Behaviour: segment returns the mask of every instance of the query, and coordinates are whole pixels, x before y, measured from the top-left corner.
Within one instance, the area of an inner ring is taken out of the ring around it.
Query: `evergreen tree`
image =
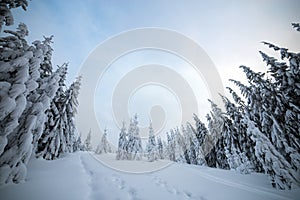
[[[1,145],[0,166],[1,176],[0,184],[13,182],[17,183],[25,179],[26,173],[26,166],[31,155],[36,139],[40,137],[43,131],[46,118],[45,110],[49,109],[51,100],[53,98],[58,87],[59,72],[56,72],[46,77],[41,77],[40,68],[44,61],[49,46],[47,42],[35,41],[32,46],[28,45],[25,39],[28,32],[25,24],[20,24],[17,31],[5,31],[12,35],[0,39],[1,49],[5,50],[1,54],[1,78],[3,78],[2,84],[4,89],[1,95],[5,95],[1,100],[0,106],[1,114],[1,120],[5,120],[2,124],[7,124],[1,129],[8,130],[1,138]]]
[[[104,129],[104,132],[100,142],[96,149],[95,153],[97,154],[108,153],[112,153],[112,150],[110,145],[107,139],[107,129]]]
[[[84,151],[84,144],[82,142],[81,138],[81,134],[77,137],[76,141],[73,146],[73,152],[80,151]]]
[[[167,137],[166,153],[166,157],[170,159],[168,160],[175,161],[175,147],[173,138],[172,138],[168,132],[166,133]]]
[[[74,82],[71,85],[67,91],[64,91],[65,84],[65,80],[67,69],[67,64],[60,67],[61,74],[60,75],[59,86],[60,86],[51,104],[51,108],[47,111],[48,115],[48,120],[45,124],[45,130],[44,132],[37,142],[38,146],[36,152],[37,156],[41,156],[46,159],[54,159],[58,158],[61,154],[73,152],[74,147],[73,146],[76,141],[75,131],[74,116],[76,112],[76,108],[78,105],[77,99],[80,87],[80,77]]]
[[[204,139],[203,141],[201,137],[198,136],[200,135],[196,133],[198,132],[193,128],[191,124],[187,123],[186,130],[186,134],[188,135],[187,140],[189,140],[188,145],[189,143],[189,146],[187,145],[188,152],[190,163],[196,165],[205,165],[206,163],[203,151],[199,142],[199,137],[203,143]],[[203,123],[202,131],[206,129]],[[203,137],[205,136],[204,134]]]
[[[63,117],[64,113],[63,110],[65,106],[64,101],[66,97],[65,91],[64,91],[66,75],[67,71],[67,63],[59,67],[60,74],[60,78],[58,82],[59,86],[55,96],[52,100],[51,104],[50,109],[47,110],[47,116],[48,118],[45,124],[45,129],[38,142],[37,141],[38,146],[36,152],[36,156],[41,156],[46,159],[54,159],[58,157],[63,151],[62,146],[63,144],[65,148],[65,140],[64,135],[65,129],[65,125]]]
[[[7,144],[7,136],[12,133],[15,128],[19,125],[19,119],[26,107],[27,99],[29,92],[35,90],[38,86],[36,80],[30,80],[30,68],[34,69],[35,66],[29,64],[30,60],[33,60],[33,52],[28,49],[28,44],[24,38],[28,35],[28,31],[25,24],[19,24],[16,32],[10,31],[10,36],[0,38],[0,47],[1,51],[0,56],[0,86],[1,90],[0,97],[0,119],[1,123],[0,128],[1,135],[0,136],[0,155],[3,153],[4,149]],[[33,73],[38,72],[33,70]]]
[[[78,103],[78,99],[81,82],[81,76],[77,77],[75,81],[74,81],[66,92],[65,105],[65,113],[64,111],[65,118],[64,116],[65,124],[65,130],[64,135],[66,143],[66,147],[64,152],[69,152],[69,153],[73,152],[73,144],[74,144],[76,140],[75,131],[75,124],[74,119],[77,112]]]
[[[133,136],[132,148],[131,149],[132,155],[132,159],[135,160],[141,160],[143,151],[142,146],[141,139],[139,133],[139,128],[138,126],[137,113],[134,118],[134,130],[132,134]]]
[[[150,121],[149,132],[148,143],[146,149],[148,160],[148,161],[152,161],[150,162],[157,160],[158,156],[158,150],[155,137],[152,125],[152,124]]]
[[[240,89],[247,101],[244,107],[243,120],[248,138],[246,144],[252,144],[254,148],[254,159],[249,160],[256,165],[256,169],[263,171],[269,175],[273,186],[282,189],[290,188],[294,185],[299,185],[300,163],[299,134],[300,86],[300,80],[299,76],[300,70],[299,64],[300,60],[299,54],[290,52],[285,48],[281,48],[272,44],[264,42],[268,46],[276,51],[280,51],[281,57],[280,63],[274,58],[269,56],[262,52],[260,52],[264,60],[269,67],[268,73],[271,77],[265,79],[265,74],[252,71],[249,67],[241,66],[248,80],[249,86],[246,86],[237,81],[233,81]],[[292,25],[298,30],[297,24]]]
[[[27,0],[2,0],[0,4],[0,30],[1,32],[2,28],[3,25],[10,26],[14,24],[14,21],[13,16],[11,12],[11,9],[14,8],[22,7],[22,9],[26,11],[28,4]]]
[[[158,155],[159,160],[160,159],[164,159],[164,146],[160,137],[157,137],[157,141]]]
[[[183,155],[187,164],[191,164],[190,155],[191,157],[190,153],[190,149],[191,143],[190,145],[191,140],[190,139],[191,135],[190,131],[187,131],[185,127],[184,128],[183,124],[181,130],[182,128],[183,140]],[[187,127],[189,125],[188,123]]]
[[[200,146],[203,144],[205,138],[208,133],[208,131],[205,125],[200,120],[196,114],[195,113],[193,117],[194,119],[196,128],[195,135],[197,139]]]
[[[143,150],[142,147],[141,139],[139,133],[138,121],[137,114],[136,114],[133,119],[130,120],[130,124],[128,130],[128,140],[126,148],[127,155],[127,159],[132,160],[140,160],[142,157]]]
[[[88,133],[86,140],[85,138],[84,147],[85,151],[92,151],[92,147],[91,142],[92,133],[91,128]]]
[[[293,168],[290,164],[274,146],[266,136],[262,133],[254,122],[246,115],[244,119],[243,119],[248,126],[247,133],[250,138],[256,142],[255,149],[255,155],[260,161],[263,165],[264,171],[268,174],[273,187],[276,187],[280,189],[290,189],[294,186],[300,186],[299,175]]]
[[[123,120],[122,125],[121,131],[119,135],[118,145],[118,149],[116,155],[116,159],[118,160],[122,160],[127,159],[127,149],[128,143],[127,145],[128,140],[127,139],[127,135],[126,130],[125,123]]]
[[[242,173],[248,173],[254,170],[255,163],[251,163],[250,158],[251,160],[255,159],[252,153],[254,150],[254,146],[246,143],[252,142],[248,140],[246,132],[246,126],[242,121],[243,117],[242,113],[244,109],[242,108],[244,104],[234,91],[230,88],[228,88],[233,95],[235,101],[241,106],[237,106],[231,102],[224,96],[222,96],[223,101],[225,106],[227,119],[225,124],[226,128],[225,142],[226,140],[225,152],[230,169],[234,169],[239,171]],[[246,152],[248,155],[247,157]]]

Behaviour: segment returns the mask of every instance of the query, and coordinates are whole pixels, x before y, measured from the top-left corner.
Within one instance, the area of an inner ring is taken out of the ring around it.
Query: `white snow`
[[[300,188],[282,191],[271,188],[267,175],[259,174],[242,175],[237,172],[183,164],[173,163],[162,169],[149,173],[139,173],[139,174],[120,172],[102,164],[97,158],[111,163],[118,162],[125,165],[132,166],[144,166],[166,161],[159,160],[154,162],[141,161],[115,160],[116,154],[105,154],[97,155],[86,152],[78,152],[54,161],[48,161],[34,158],[29,162],[28,171],[28,177],[25,183],[14,185],[6,185],[0,187],[0,195],[1,199],[10,200],[20,199],[29,200],[43,199],[44,200],[63,200],[70,199],[74,200],[119,199],[173,199],[188,199],[211,200],[217,199],[226,200],[242,199],[246,200],[291,199],[297,199],[300,195]]]

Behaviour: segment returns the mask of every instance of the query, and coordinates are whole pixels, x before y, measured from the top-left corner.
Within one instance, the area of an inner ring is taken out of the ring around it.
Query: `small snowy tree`
[[[142,147],[141,139],[139,134],[139,130],[138,123],[137,115],[136,115],[133,117],[135,118],[130,120],[130,124],[128,130],[128,140],[126,149],[127,153],[127,159],[130,160],[140,160],[142,157],[143,150]]]
[[[101,140],[96,149],[95,153],[98,154],[107,153],[111,153],[112,151],[111,147],[107,139],[107,129],[104,129],[104,132],[102,136]]]
[[[77,138],[73,146],[73,152],[80,151],[84,151],[84,144],[82,142],[81,137],[81,133]]]
[[[134,118],[134,127],[133,131],[134,130],[132,134],[133,136],[132,148],[131,149],[132,155],[132,159],[135,160],[141,160],[143,151],[142,146],[141,137],[140,139],[139,130],[137,117],[137,113]]]
[[[86,151],[92,151],[92,147],[91,142],[92,133],[91,129],[90,129],[84,143],[84,147]]]
[[[158,151],[155,137],[152,125],[152,124],[150,121],[149,132],[148,143],[146,149],[148,160],[149,161],[151,162],[157,160],[158,156]]]
[[[160,159],[164,159],[164,147],[162,141],[160,137],[157,137],[157,141],[158,155],[159,160]]]
[[[195,131],[195,135],[198,141],[200,147],[203,144],[204,140],[208,133],[208,131],[204,124],[204,122],[203,124],[195,113],[193,117],[194,118],[196,129]]]
[[[118,145],[118,149],[116,155],[116,159],[118,160],[122,160],[127,159],[127,145],[128,147],[127,141],[128,143],[127,139],[127,135],[126,130],[125,123],[123,120],[122,125],[121,131],[119,135]]]

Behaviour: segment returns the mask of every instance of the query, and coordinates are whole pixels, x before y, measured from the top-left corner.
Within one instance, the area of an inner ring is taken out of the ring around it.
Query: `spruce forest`
[[[80,91],[81,80],[89,77],[78,77],[69,85],[65,84],[69,66],[67,62],[57,66],[52,65],[52,56],[56,50],[52,48],[53,36],[44,36],[41,40],[29,41],[26,38],[30,32],[24,23],[18,24],[16,30],[7,29],[13,24],[14,20],[12,13],[12,9],[22,9],[26,11],[28,0],[5,0],[0,2],[0,29],[1,33],[0,42],[0,185],[17,184],[26,181],[28,165],[31,159],[36,158],[48,160],[58,160],[70,153],[81,151],[88,151],[97,154],[114,154],[114,158],[120,162],[127,160],[140,160],[145,159],[150,162],[155,162],[159,160],[168,160],[180,163],[236,171],[242,174],[262,173],[268,176],[271,186],[280,190],[289,190],[300,187],[300,53],[291,52],[287,47],[280,47],[270,42],[262,42],[266,49],[271,49],[278,56],[272,57],[262,51],[259,52],[267,68],[266,72],[257,72],[246,66],[240,66],[238,70],[243,71],[247,81],[229,80],[236,86],[233,88],[227,87],[229,97],[220,95],[223,101],[223,105],[218,105],[208,99],[211,106],[210,111],[206,116],[206,122],[200,121],[198,114],[194,114],[192,122],[188,122],[165,133],[165,138],[155,135],[151,121],[149,127],[149,134],[146,146],[142,145],[137,114],[133,116],[127,126],[125,120],[121,129],[118,133],[118,144],[114,145],[109,142],[107,135],[111,134],[108,127],[100,138],[95,139],[100,143],[95,149],[91,144],[92,136],[90,131],[87,137],[83,140],[77,130],[75,121],[76,111],[79,105],[78,98]],[[291,23],[291,31],[300,32],[300,23]]]

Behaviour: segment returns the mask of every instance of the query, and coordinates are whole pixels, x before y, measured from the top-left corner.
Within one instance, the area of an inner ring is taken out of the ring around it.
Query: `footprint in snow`
[[[125,187],[125,181],[120,178],[119,176],[115,175],[114,174],[111,178],[112,182],[120,189],[123,190]]]
[[[130,187],[128,191],[128,196],[130,200],[139,200],[138,196],[137,198],[137,193],[136,189],[135,189],[131,187]]]

